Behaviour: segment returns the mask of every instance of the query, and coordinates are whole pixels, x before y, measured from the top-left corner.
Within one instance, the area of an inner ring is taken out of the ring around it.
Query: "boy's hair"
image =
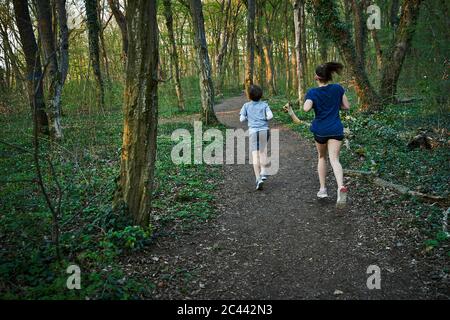
[[[249,89],[249,99],[256,102],[260,101],[263,95],[263,91],[261,87],[256,85],[251,85]]]

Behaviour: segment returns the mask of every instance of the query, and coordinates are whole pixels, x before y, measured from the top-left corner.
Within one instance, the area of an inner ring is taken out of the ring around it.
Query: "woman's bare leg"
[[[318,153],[318,170],[320,185],[320,189],[322,190],[326,188],[326,184],[327,166],[326,160],[327,152],[327,145],[325,144],[320,144],[316,142],[316,146]]]
[[[334,140],[335,139],[330,139],[327,144],[330,161],[338,186],[338,190],[342,187],[344,186],[343,179],[343,170],[339,160],[340,151],[342,143],[342,141]]]

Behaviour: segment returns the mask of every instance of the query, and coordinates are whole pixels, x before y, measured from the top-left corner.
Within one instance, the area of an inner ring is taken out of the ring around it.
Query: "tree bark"
[[[317,19],[322,22],[321,26],[326,30],[338,49],[341,55],[344,59],[349,70],[353,78],[354,85],[361,102],[360,109],[366,111],[374,111],[379,109],[381,105],[381,101],[377,93],[373,88],[368,78],[364,67],[357,58],[351,34],[346,25],[341,21],[336,7],[333,1],[325,0],[312,0],[311,4]]]
[[[390,17],[389,21],[391,26],[394,31],[397,29],[399,22],[398,13],[400,6],[400,1],[398,0],[392,0],[391,6],[390,9]]]
[[[366,1],[356,0],[351,0],[351,6],[353,13],[354,22],[355,38],[355,46],[357,58],[360,62],[362,66],[365,66],[365,50],[367,38],[367,29],[364,17],[366,8],[368,7]]]
[[[169,52],[172,67],[173,71],[172,73],[174,77],[175,81],[175,88],[178,101],[178,107],[179,111],[184,111],[185,107],[184,98],[180,79],[181,77],[178,54],[175,40],[173,24],[173,18],[172,11],[171,0],[163,0],[164,8],[164,13],[166,22],[166,26],[168,31],[168,36],[170,45]]]
[[[97,102],[98,106],[102,109],[104,108],[104,84],[101,70],[100,61],[99,33],[100,29],[100,25],[98,17],[98,4],[97,0],[85,0],[85,6],[86,10],[88,31],[89,45],[89,49],[90,59],[92,67],[97,83],[98,94],[97,95]]]
[[[48,73],[50,80],[49,92],[50,96],[50,103],[52,107],[52,113],[53,131],[55,138],[60,139],[63,135],[61,124],[61,103],[62,87],[58,65],[56,49],[54,40],[55,34],[52,25],[52,12],[49,0],[36,0],[39,32],[45,59],[48,64]]]
[[[69,66],[69,32],[67,22],[66,0],[56,0],[56,5],[58,18],[60,39],[59,49],[60,53],[60,77],[61,85],[64,85],[67,77]]]
[[[26,61],[26,66],[28,93],[33,114],[36,116],[38,129],[42,134],[49,134],[48,119],[45,109],[45,102],[42,81],[38,81],[42,78],[42,68],[38,48],[31,21],[27,0],[14,0],[13,2],[15,17]]]
[[[395,35],[394,42],[392,47],[387,54],[385,58],[382,70],[380,94],[384,102],[394,103],[397,89],[397,85],[405,57],[409,48],[410,48],[416,25],[422,0],[406,0],[403,2],[400,22],[397,31]]]
[[[129,38],[128,47],[128,56],[126,70],[126,81],[124,105],[124,123],[120,173],[117,190],[114,201],[114,207],[118,208],[124,205],[136,224],[146,227],[148,226],[151,212],[151,199],[154,181],[154,172],[156,159],[157,139],[158,105],[157,89],[158,85],[158,47],[157,0],[135,0],[128,2],[127,13],[127,25]]]
[[[200,73],[200,85],[202,105],[203,110],[202,115],[202,119],[205,124],[212,124],[218,122],[214,112],[214,98],[215,98],[213,81],[212,79],[210,58],[209,57],[204,24],[204,19],[201,0],[189,0],[189,5],[191,16],[193,21],[194,43],[197,53],[197,60]]]
[[[253,85],[255,52],[255,23],[256,9],[255,0],[247,0],[247,19],[246,50],[246,55],[245,68],[246,72],[245,81],[245,89],[248,96],[249,90],[251,85]]]
[[[266,84],[270,95],[276,95],[275,74],[275,68],[273,56],[273,41],[271,37],[271,33],[269,25],[270,23],[267,16],[265,19],[264,29],[263,27],[264,34],[262,38],[263,45],[263,49],[265,61],[266,73]]]
[[[378,72],[381,72],[381,70],[383,63],[383,54],[380,42],[378,36],[377,30],[373,29],[375,30],[371,30],[371,34],[373,39],[376,55],[377,64],[377,68]]]
[[[264,52],[263,47],[264,49],[263,40],[263,17],[262,10],[261,6],[257,6],[256,11],[255,25],[256,27],[255,41],[254,52],[254,61],[256,58],[256,67],[254,62],[254,83],[255,82],[264,89],[264,82],[265,78],[264,71]]]

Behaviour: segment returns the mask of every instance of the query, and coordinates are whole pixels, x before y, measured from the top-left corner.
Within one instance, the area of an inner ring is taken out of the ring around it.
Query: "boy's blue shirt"
[[[240,112],[241,117],[245,117],[248,121],[248,125],[251,132],[256,132],[264,130],[269,130],[269,126],[268,122],[273,116],[269,106],[266,102],[262,101],[254,102],[256,101],[251,101],[244,104]]]
[[[338,136],[344,134],[344,130],[339,113],[342,104],[342,100],[345,90],[341,85],[337,84],[328,84],[330,85],[309,89],[305,97],[305,101],[309,99],[313,101],[313,107],[315,114],[315,118],[310,129],[316,135],[325,137],[330,136]]]

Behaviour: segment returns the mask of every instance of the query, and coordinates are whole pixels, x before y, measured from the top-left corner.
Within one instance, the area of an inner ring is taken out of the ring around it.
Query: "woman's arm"
[[[283,108],[285,112],[287,112],[295,124],[299,124],[303,122],[296,116],[296,115],[292,109],[292,107],[290,103],[287,103]]]
[[[341,109],[344,110],[348,110],[350,109],[350,105],[347,97],[344,93],[342,100],[342,102]]]
[[[313,107],[313,101],[309,99],[307,99],[304,104],[303,108],[305,112],[309,112]]]

